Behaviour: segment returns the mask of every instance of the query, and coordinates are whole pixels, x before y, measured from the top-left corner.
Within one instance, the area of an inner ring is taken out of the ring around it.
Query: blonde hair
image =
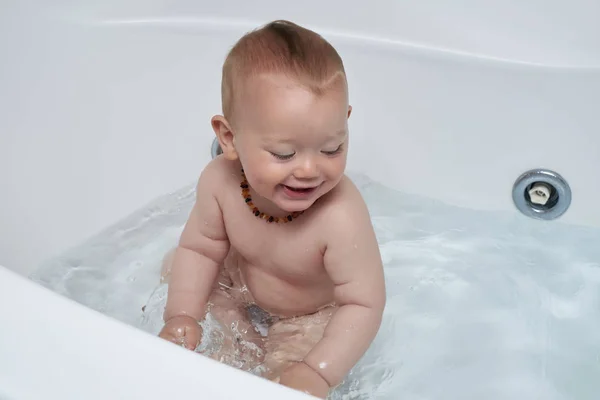
[[[341,77],[346,85],[346,77],[342,59],[332,45],[316,33],[291,22],[283,20],[277,20],[244,35],[231,49],[223,65],[221,90],[223,114],[228,119],[232,114],[236,95],[243,85],[243,81],[250,77],[266,73],[275,73],[287,75],[292,78],[315,94],[320,95]]]

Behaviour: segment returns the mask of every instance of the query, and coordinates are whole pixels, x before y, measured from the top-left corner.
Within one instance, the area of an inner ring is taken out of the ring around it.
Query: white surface
[[[0,261],[19,274],[27,274],[38,262],[77,243],[159,195],[192,182],[208,159],[212,137],[208,118],[219,111],[219,72],[224,54],[242,32],[275,18],[289,18],[319,30],[338,47],[347,67],[354,110],[351,120],[352,140],[349,167],[406,192],[425,195],[467,207],[489,209],[513,209],[510,193],[514,180],[526,169],[541,167],[553,168],[567,179],[573,190],[572,206],[562,220],[600,226],[600,214],[596,210],[600,187],[594,184],[600,165],[600,123],[596,108],[600,101],[599,3],[591,0],[522,2],[517,0],[459,1],[386,1],[365,8],[364,3],[335,1],[281,2],[216,2],[141,0],[100,2],[65,0],[6,0],[0,6]],[[33,326],[21,325],[25,331],[39,328],[48,294],[4,273],[2,284],[12,289],[2,292],[2,307],[18,303],[29,304],[27,318]],[[119,329],[111,322],[80,308],[75,311],[65,305],[65,319],[78,327],[85,318],[107,327],[89,335],[104,344]],[[13,346],[14,357],[46,365],[63,351],[52,344],[35,354],[27,339]],[[94,374],[105,376],[106,386],[123,382],[102,362]],[[24,319],[21,314],[9,313],[2,321],[0,336]],[[64,327],[64,341],[80,334],[76,329]],[[178,371],[165,372],[164,382],[179,380]],[[81,369],[79,364],[60,363],[63,372]],[[63,326],[53,325],[43,330],[60,332]],[[53,380],[57,395],[66,389]],[[2,359],[2,380],[6,375],[6,357]],[[187,357],[175,352],[168,357]]]

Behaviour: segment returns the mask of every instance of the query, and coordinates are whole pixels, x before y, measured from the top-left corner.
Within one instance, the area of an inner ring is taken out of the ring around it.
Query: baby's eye
[[[340,144],[340,146],[334,150],[330,151],[322,151],[323,154],[329,155],[333,155],[337,154],[342,151],[343,147],[343,144]]]
[[[280,160],[288,160],[292,158],[295,154],[295,152],[293,153],[287,154],[281,155],[283,154],[279,154],[272,152],[270,152],[274,157]]]

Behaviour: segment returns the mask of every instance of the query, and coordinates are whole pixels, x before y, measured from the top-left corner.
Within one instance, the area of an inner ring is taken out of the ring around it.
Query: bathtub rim
[[[0,359],[13,361],[4,365],[0,364],[0,384],[8,398],[60,398],[65,395],[69,398],[105,399],[110,398],[139,398],[163,400],[167,397],[194,396],[218,399],[242,398],[266,400],[284,398],[292,400],[306,400],[314,397],[290,389],[175,346],[155,336],[89,308],[38,284],[6,267],[0,265],[0,292],[12,301],[0,302],[0,314],[4,325],[12,329],[0,332]],[[83,339],[88,344],[100,344],[83,362],[79,352],[62,352]],[[205,384],[189,385],[190,380],[198,378],[198,370],[209,371]],[[95,359],[106,360],[106,349],[112,349],[119,356],[118,363],[114,362],[116,356],[108,358],[112,363],[93,363]],[[38,338],[41,329],[46,339],[53,339],[52,344]],[[123,382],[140,382],[144,385],[124,385]],[[69,384],[65,385],[65,375],[76,379],[69,379]],[[37,382],[32,382],[31,377],[41,377]],[[47,309],[55,310],[53,314],[46,313]],[[170,365],[178,365],[178,368],[169,368]]]

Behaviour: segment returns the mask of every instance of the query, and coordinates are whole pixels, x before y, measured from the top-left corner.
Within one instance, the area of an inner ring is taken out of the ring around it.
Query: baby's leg
[[[216,347],[216,350],[205,355],[216,360],[239,368],[248,371],[256,369],[263,361],[264,357],[263,344],[263,339],[256,331],[250,322],[242,300],[242,296],[234,296],[240,290],[233,287],[233,283],[225,269],[221,268],[218,281],[214,287],[208,301],[207,308],[210,313],[222,328],[218,346],[211,346],[211,348]],[[175,249],[171,249],[164,257],[161,272],[161,282],[168,282],[171,270]]]
[[[217,321],[221,327],[222,335],[219,340],[220,344],[215,352],[207,355],[216,360],[241,369],[247,371],[258,372],[257,369],[264,361],[264,353],[263,346],[264,339],[255,329],[249,320],[245,306],[238,301],[235,297],[230,295],[227,290],[220,288],[215,288],[209,300],[208,309],[210,313]]]
[[[331,317],[337,308],[333,307],[327,307],[314,314],[281,320],[275,323],[270,327],[267,339],[265,345],[265,367],[266,371],[263,376],[268,379],[278,381],[279,377],[284,370],[294,363],[302,361],[310,351],[322,338],[326,327]]]

